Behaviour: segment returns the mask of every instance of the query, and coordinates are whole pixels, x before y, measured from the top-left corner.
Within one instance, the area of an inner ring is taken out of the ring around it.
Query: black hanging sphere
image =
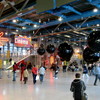
[[[37,51],[37,52],[39,55],[43,55],[45,53],[45,49],[41,47],[39,47]]]
[[[88,46],[85,50],[84,48],[83,55],[83,57],[86,62],[89,63],[97,62],[99,59],[100,58],[96,55],[95,54],[94,50],[93,52]]]
[[[58,55],[64,60],[69,61],[71,57],[73,54],[73,48],[69,45],[67,43],[63,43],[59,45],[58,50]]]
[[[54,53],[55,49],[54,45],[50,44],[46,47],[48,48],[46,49],[48,53]]]
[[[90,48],[94,51],[99,52],[100,50],[100,31],[93,31],[93,32],[89,34],[87,41]]]

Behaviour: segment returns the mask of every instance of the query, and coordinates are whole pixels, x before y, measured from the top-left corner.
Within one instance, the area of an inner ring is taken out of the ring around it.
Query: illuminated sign
[[[10,40],[7,38],[1,37],[5,34],[2,32],[0,32],[0,46],[2,46],[7,42]]]
[[[29,38],[26,36],[15,36],[15,45],[18,47],[31,47],[31,38]]]

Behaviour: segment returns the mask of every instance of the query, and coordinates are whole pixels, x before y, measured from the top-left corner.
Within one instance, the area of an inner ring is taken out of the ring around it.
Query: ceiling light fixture
[[[100,26],[100,24],[98,24],[95,26]]]
[[[66,35],[63,36],[66,37],[70,38],[72,36]]]
[[[60,17],[59,16],[58,21],[62,21],[63,19],[64,18]]]
[[[13,19],[12,22],[15,23],[18,21],[15,19]]]
[[[44,40],[44,38],[41,38],[41,40]]]
[[[37,26],[35,23],[34,27],[36,28]]]
[[[7,33],[9,32],[5,32],[5,35],[9,34]]]
[[[95,8],[94,7],[93,12],[98,12],[98,10],[99,9]]]
[[[15,31],[18,32],[18,30]]]
[[[26,27],[22,27],[22,29],[26,29]]]
[[[41,23],[41,19],[39,19],[39,23]]]

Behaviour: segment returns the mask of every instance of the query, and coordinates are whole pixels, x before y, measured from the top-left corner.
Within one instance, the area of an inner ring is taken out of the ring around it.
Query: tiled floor
[[[45,75],[44,82],[41,84],[38,79],[37,83],[34,86],[32,82],[32,78],[31,73],[27,84],[22,84],[24,83],[19,81],[19,76],[17,76],[17,81],[15,82],[12,81],[12,77],[8,78],[7,75],[8,74],[4,72],[3,74],[3,78],[1,79],[0,80],[0,100],[73,100],[72,93],[71,91],[70,93],[70,84],[74,78],[74,74],[76,73],[69,72],[63,73],[61,70],[58,75],[58,79],[54,79],[53,77],[53,73],[51,71],[47,71]],[[94,78],[94,76],[92,76],[88,79],[86,79],[84,80],[86,84],[87,88],[86,93],[88,94],[88,98],[90,98],[87,100],[100,100],[100,83],[98,80],[97,86],[93,86]],[[10,77],[12,74],[13,73],[10,73]]]

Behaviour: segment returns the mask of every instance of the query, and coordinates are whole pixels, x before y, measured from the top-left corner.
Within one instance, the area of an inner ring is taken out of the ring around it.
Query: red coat
[[[38,71],[39,70],[35,67],[32,68],[32,73],[36,75],[37,75]]]
[[[17,64],[13,65],[13,71],[15,71],[19,68],[18,67]]]

